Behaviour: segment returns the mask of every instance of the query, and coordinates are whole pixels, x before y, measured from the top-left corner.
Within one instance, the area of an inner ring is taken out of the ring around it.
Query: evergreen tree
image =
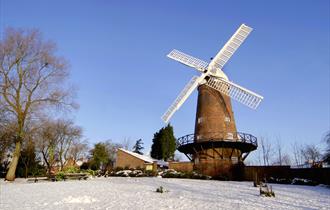
[[[133,152],[137,153],[141,155],[143,155],[142,151],[140,151],[144,149],[145,148],[141,145],[143,145],[142,139],[139,139],[139,141],[138,139],[133,147]]]
[[[162,159],[162,155],[163,155],[162,151],[161,136],[163,132],[164,128],[161,128],[159,131],[154,134],[152,147],[151,148],[151,154],[150,154],[152,158],[158,159]]]
[[[176,150],[176,140],[174,135],[173,128],[169,123],[166,127],[162,128],[157,132],[154,135],[153,142],[151,150],[151,157],[155,158],[156,159],[162,159],[166,160],[173,159],[175,150]]]

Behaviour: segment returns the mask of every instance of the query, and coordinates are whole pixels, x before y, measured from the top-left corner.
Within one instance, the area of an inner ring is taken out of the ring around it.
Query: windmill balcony
[[[177,139],[177,143],[176,141],[178,151],[179,151],[190,157],[197,152],[204,150],[218,148],[238,149],[242,153],[246,153],[246,157],[251,151],[256,150],[258,145],[256,137],[250,134],[239,132],[234,133],[207,133],[208,138],[203,140],[203,137],[200,137],[195,134],[191,134],[183,136]]]

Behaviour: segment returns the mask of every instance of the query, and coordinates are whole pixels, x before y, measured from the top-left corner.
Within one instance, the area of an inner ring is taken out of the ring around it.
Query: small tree
[[[264,137],[260,137],[260,143],[262,151],[262,156],[264,165],[266,166],[270,165],[271,160],[273,155],[272,150],[272,145],[270,141],[266,138]]]
[[[68,155],[70,157],[76,162],[81,158],[85,158],[87,157],[88,149],[88,142],[87,140],[83,140],[83,142],[80,138],[76,138],[72,143],[72,144],[69,150]]]
[[[174,135],[173,128],[169,123],[166,127],[162,128],[157,132],[154,135],[153,142],[151,150],[151,157],[155,158],[156,159],[165,159],[163,160],[173,159],[176,148],[176,139]]]
[[[163,146],[161,142],[162,135],[164,128],[162,128],[157,132],[155,133],[152,141],[153,141],[151,148],[151,152],[150,154],[152,158],[158,159],[162,159],[163,157],[163,152],[162,154],[163,148],[162,148]]]
[[[301,166],[303,164],[303,160],[302,147],[300,144],[299,146],[297,142],[294,142],[292,145],[292,150],[294,158],[294,162],[296,166]]]
[[[133,152],[143,155],[143,152],[140,150],[142,150],[145,148],[141,145],[143,145],[142,139],[139,139],[139,141],[138,139],[133,147]]]
[[[106,144],[101,142],[96,144],[95,144],[93,149],[91,150],[92,160],[92,169],[98,169],[105,170],[106,166],[109,162],[109,152],[108,152]]]
[[[305,162],[308,163],[314,164],[320,160],[321,156],[320,150],[315,145],[311,144],[312,145],[306,145],[303,149],[302,147],[302,152]]]

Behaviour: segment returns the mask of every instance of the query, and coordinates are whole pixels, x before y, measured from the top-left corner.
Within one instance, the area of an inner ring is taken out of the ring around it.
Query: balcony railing
[[[235,132],[237,133],[207,133],[204,135],[208,138],[204,140],[195,134],[189,134],[178,138],[176,144],[177,144],[177,148],[184,145],[199,142],[197,141],[206,142],[224,141],[229,142],[237,142],[248,143],[253,145],[256,147],[258,146],[256,137],[250,134],[239,132]]]

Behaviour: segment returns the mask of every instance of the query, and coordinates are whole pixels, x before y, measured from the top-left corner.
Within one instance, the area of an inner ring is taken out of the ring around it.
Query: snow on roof
[[[133,152],[126,150],[122,148],[120,148],[118,149],[133,156],[140,159],[146,161],[144,162],[153,163],[155,161],[159,161],[148,156],[138,154],[138,153]]]

